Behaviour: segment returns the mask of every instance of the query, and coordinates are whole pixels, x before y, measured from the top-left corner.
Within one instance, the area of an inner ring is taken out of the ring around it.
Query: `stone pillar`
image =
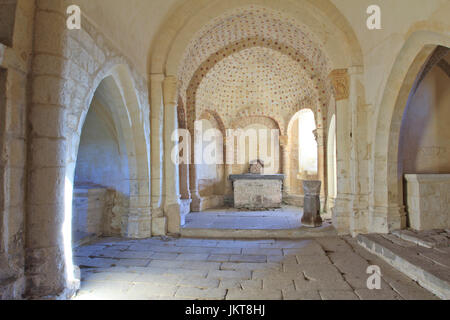
[[[196,133],[196,128],[190,126],[189,130],[192,138],[191,141],[191,163],[189,167],[189,173],[190,189],[192,202],[191,203],[191,212],[198,212],[202,210],[202,200],[198,188],[198,181],[196,172],[197,168],[195,162],[199,160],[195,158],[195,154],[196,138],[197,136],[201,140],[201,132]],[[194,126],[193,121],[191,126]]]
[[[163,119],[164,117],[162,83],[164,79],[164,74],[153,74],[150,76],[151,98],[151,168],[151,200],[152,222],[152,235],[165,235],[167,230],[166,219],[163,215],[162,201],[163,189],[163,157],[164,153],[163,148]]]
[[[322,224],[322,220],[320,214],[320,197],[321,181],[309,181],[303,180],[304,198],[304,211],[303,216],[301,222],[303,226],[310,227],[320,227]]]
[[[291,190],[290,189],[290,180],[291,176],[290,171],[290,159],[289,140],[287,135],[283,135],[285,136],[280,136],[281,159],[281,171],[284,175],[285,177],[283,185],[283,197],[284,197],[288,196]]]
[[[349,109],[349,77],[346,69],[339,69],[332,72],[329,77],[334,87],[336,103],[336,144],[337,188],[337,193],[335,203],[333,210],[333,223],[339,234],[348,234],[350,230],[351,196],[350,169],[350,162],[351,134],[351,112]]]
[[[351,140],[350,149],[350,179],[351,185],[352,213],[350,221],[350,230],[352,234],[364,233],[368,231],[368,197],[369,193],[368,162],[369,160],[367,155],[368,143],[368,107],[365,103],[365,94],[363,84],[363,68],[358,66],[348,68],[349,78],[349,104],[351,112],[351,132],[350,136]]]
[[[167,76],[163,82],[164,102],[164,180],[165,186],[164,209],[165,216],[167,217],[167,227],[169,233],[180,233],[180,202],[179,179],[179,170],[178,165],[172,160],[172,151],[176,148],[178,148],[178,141],[172,141],[172,134],[178,130],[177,103],[177,79],[173,76]]]
[[[317,149],[318,171],[317,175],[319,180],[322,182],[320,191],[321,203],[324,204],[325,202],[326,193],[325,174],[325,163],[324,134],[324,129],[322,128],[318,128],[313,132],[314,134],[317,145]]]
[[[77,288],[71,264],[66,262],[72,259],[70,250],[64,250],[71,246],[70,239],[70,208],[72,203],[65,203],[66,198],[71,199],[71,181],[67,180],[66,169],[67,140],[65,129],[66,110],[70,107],[67,100],[67,82],[62,76],[65,67],[64,63],[55,63],[54,67],[49,69],[46,61],[60,61],[66,46],[67,32],[64,18],[65,12],[64,3],[59,1],[54,2],[36,1],[37,5],[34,24],[35,28],[35,38],[33,51],[41,53],[33,58],[32,90],[28,118],[29,137],[28,160],[26,236],[26,257],[27,295],[37,297],[63,295],[68,296]]]

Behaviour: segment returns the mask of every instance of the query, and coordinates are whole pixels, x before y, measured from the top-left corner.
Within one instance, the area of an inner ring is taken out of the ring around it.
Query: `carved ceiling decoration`
[[[301,107],[303,103],[311,103],[311,96],[317,102],[317,92],[313,82],[302,66],[290,57],[272,49],[261,47],[253,47],[233,54],[218,62],[203,78],[196,92],[196,115],[201,114],[203,110],[211,109],[217,111],[225,121],[233,118],[240,109],[256,106],[256,111],[261,114],[277,114],[286,119]]]
[[[308,29],[280,13],[263,7],[251,6],[229,12],[217,18],[200,30],[190,43],[184,55],[184,61],[180,66],[178,75],[180,96],[185,103],[188,127],[192,127],[192,122],[205,110],[216,110],[227,127],[242,110],[252,110],[251,116],[267,116],[277,120],[282,130],[297,111],[305,107],[313,109],[318,119],[319,128],[325,119],[327,105],[333,90],[327,76],[331,73],[329,59],[324,55],[322,46]]]

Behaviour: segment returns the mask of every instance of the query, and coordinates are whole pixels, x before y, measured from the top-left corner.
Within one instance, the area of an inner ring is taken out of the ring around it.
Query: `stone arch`
[[[318,179],[322,181],[321,193],[322,199],[326,195],[324,194],[325,190],[324,172],[325,168],[323,167],[324,161],[324,155],[323,144],[319,142],[322,140],[322,135],[317,132],[322,128],[318,127],[317,114],[314,109],[305,107],[300,109],[291,116],[287,128],[287,140],[288,138],[287,147],[286,164],[289,171],[288,192],[292,194],[291,198],[294,203],[302,204],[302,199],[296,199],[295,195],[303,196],[302,188],[298,180],[297,175],[299,171],[298,158],[297,160],[296,155],[299,151],[298,141],[295,141],[292,133],[298,130],[292,126],[298,120],[300,113],[308,110],[312,112],[316,129],[315,132],[314,131],[317,144],[317,173],[311,176],[305,177],[308,179]],[[297,131],[297,138],[299,138],[298,133]],[[292,190],[296,189],[296,191]]]
[[[327,78],[323,79],[315,73],[315,69],[303,55],[303,54],[286,45],[279,44],[278,42],[268,39],[249,38],[244,40],[233,43],[213,54],[205,61],[200,65],[190,81],[186,93],[186,109],[188,124],[188,128],[193,128],[193,122],[196,118],[196,94],[202,80],[211,68],[216,64],[230,55],[239,51],[254,47],[265,47],[282,53],[288,56],[293,60],[302,64],[304,69],[313,83],[314,89],[318,92],[317,103],[318,108],[314,108],[318,128],[321,128],[326,119],[326,113],[324,110],[328,104],[332,90],[331,84]],[[256,107],[245,108],[240,112],[244,115],[254,115]],[[281,131],[281,133],[285,133],[284,120],[278,119]],[[274,115],[264,114],[268,116],[274,117]]]
[[[373,139],[374,143],[372,173],[372,187],[370,199],[369,222],[370,231],[386,233],[392,230],[404,228],[406,224],[402,195],[402,178],[398,174],[398,148],[402,116],[413,88],[429,58],[438,45],[450,47],[450,36],[441,33],[430,31],[416,31],[407,39],[396,60],[386,84],[384,93],[381,99]]]
[[[175,75],[183,53],[189,42],[202,26],[206,25],[212,18],[220,16],[223,12],[250,5],[262,6],[281,11],[287,16],[304,23],[312,28],[312,32],[319,35],[324,44],[326,35],[332,33],[335,37],[329,37],[325,49],[329,52],[334,52],[332,59],[334,68],[346,67],[350,65],[363,65],[362,52],[354,31],[347,20],[330,0],[303,0],[295,2],[284,0],[275,2],[260,0],[244,0],[218,1],[208,2],[207,7],[201,0],[189,0],[179,7],[162,26],[157,36],[152,43],[151,50],[148,58],[150,73],[163,73]]]
[[[67,161],[67,166],[66,177],[73,182],[76,161],[81,133],[87,114],[95,93],[101,82],[111,76],[117,90],[117,98],[121,99],[120,103],[121,107],[116,107],[112,112],[115,122],[120,125],[122,131],[121,135],[125,143],[127,152],[129,174],[130,194],[130,204],[127,222],[122,234],[129,237],[139,237],[142,232],[142,224],[149,224],[150,217],[149,210],[149,198],[148,200],[150,186],[149,171],[149,153],[146,134],[143,123],[143,116],[140,111],[140,105],[135,90],[135,85],[127,66],[123,64],[116,64],[112,63],[98,72],[91,91],[87,96],[87,102],[81,112],[76,131],[72,135]]]

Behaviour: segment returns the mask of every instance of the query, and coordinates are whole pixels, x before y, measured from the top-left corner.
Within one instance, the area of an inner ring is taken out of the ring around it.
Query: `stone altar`
[[[234,193],[234,207],[240,209],[260,210],[265,209],[280,208],[282,203],[282,187],[284,178],[283,174],[266,175],[260,174],[249,174],[230,175],[229,178],[232,181]]]
[[[320,214],[320,195],[321,181],[311,181],[303,180],[304,196],[304,213],[301,221],[304,226],[309,227],[320,227],[322,224],[322,220]]]

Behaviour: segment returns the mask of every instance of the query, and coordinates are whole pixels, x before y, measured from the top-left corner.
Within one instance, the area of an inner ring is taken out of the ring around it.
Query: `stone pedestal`
[[[321,181],[307,181],[303,180],[304,196],[304,213],[301,221],[304,226],[309,227],[320,227],[322,224],[322,220],[320,214],[320,199]]]

